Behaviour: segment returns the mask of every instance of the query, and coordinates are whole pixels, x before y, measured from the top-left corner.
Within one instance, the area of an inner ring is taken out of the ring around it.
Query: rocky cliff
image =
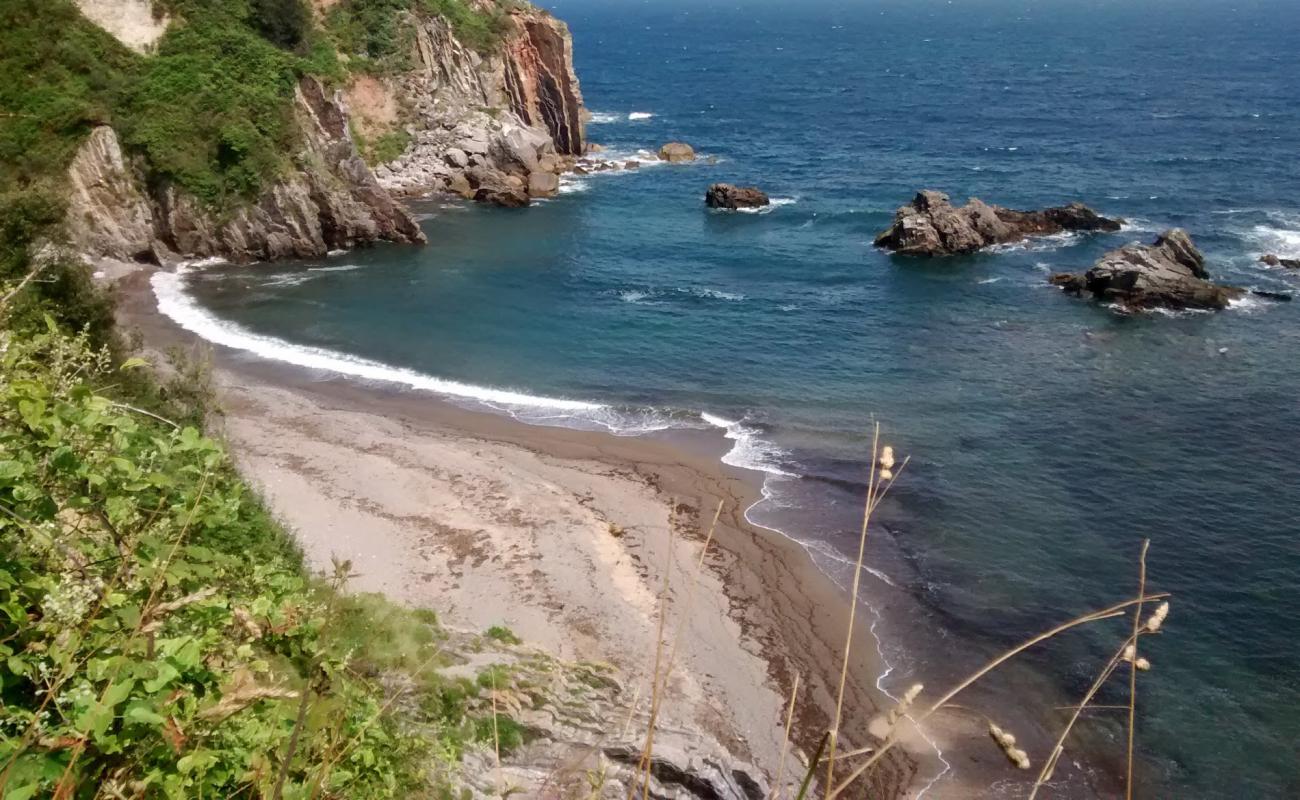
[[[490,200],[502,196],[526,203],[529,197],[553,194],[558,188],[557,174],[569,168],[586,148],[584,125],[586,115],[579,83],[572,65],[572,39],[565,24],[534,8],[511,11],[506,35],[497,50],[484,56],[459,42],[445,19],[410,15],[408,22],[414,29],[412,69],[383,83],[410,112],[405,124],[412,143],[401,156],[375,170],[383,186],[407,195],[443,191]]]
[[[300,135],[300,150],[293,155],[294,170],[270,185],[254,202],[227,213],[216,212],[171,184],[151,180],[144,165],[132,163],[124,154],[114,131],[106,125],[94,129],[69,167],[69,235],[74,245],[88,257],[168,263],[182,258],[219,256],[238,261],[320,256],[333,249],[347,248],[375,241],[424,242],[426,238],[403,207],[393,200],[358,154],[348,123],[348,112],[340,94],[328,91],[315,78],[303,78],[295,90],[294,112]]]

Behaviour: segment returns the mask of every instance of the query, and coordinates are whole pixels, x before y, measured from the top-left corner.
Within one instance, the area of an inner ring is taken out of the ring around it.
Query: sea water
[[[156,278],[164,311],[217,342],[317,369],[386,380],[536,422],[638,434],[673,428],[723,431],[732,444],[726,462],[760,471],[767,497],[750,518],[805,543],[828,575],[848,586],[874,423],[908,464],[878,517],[862,592],[889,668],[879,685],[896,694],[916,678],[938,688],[994,651],[1081,611],[1106,605],[1135,591],[1140,541],[1149,537],[1151,587],[1175,594],[1166,632],[1145,645],[1155,668],[1141,677],[1139,745],[1146,797],[1300,797],[1300,305],[1247,299],[1220,313],[1126,314],[1062,294],[1046,282],[1051,272],[1084,269],[1106,250],[1181,225],[1204,251],[1215,279],[1262,290],[1300,292],[1300,274],[1259,264],[1262,252],[1300,258],[1300,5],[1280,2],[829,2],[559,1],[551,8],[573,28],[576,64],[593,117],[587,132],[617,160],[640,159],[640,169],[567,178],[559,196],[521,212],[432,200],[418,205],[428,247],[378,246],[307,263],[198,268]],[[898,206],[924,187],[1026,209],[1079,200],[1128,222],[1119,234],[1056,236],[960,259],[921,261],[888,256],[870,244]],[[1041,648],[971,704],[1022,700],[1050,736],[1063,719],[1044,707],[1078,700],[1123,632],[1124,622]],[[706,211],[702,193],[714,180],[761,186],[777,201],[759,214]],[[1084,736],[1094,753],[1122,753],[1122,714],[1089,714]],[[649,155],[669,140],[688,141],[702,156],[692,165],[657,165]],[[1118,683],[1100,702],[1124,702]]]

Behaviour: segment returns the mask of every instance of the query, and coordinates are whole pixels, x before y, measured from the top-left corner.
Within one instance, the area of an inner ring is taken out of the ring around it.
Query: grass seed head
[[[1148,619],[1145,625],[1146,632],[1151,633],[1158,632],[1169,613],[1170,605],[1168,601],[1161,603]]]
[[[990,735],[1003,751],[1009,761],[1019,769],[1028,770],[1031,764],[1028,754],[1022,749],[1016,746],[1016,737],[990,720],[989,727]]]

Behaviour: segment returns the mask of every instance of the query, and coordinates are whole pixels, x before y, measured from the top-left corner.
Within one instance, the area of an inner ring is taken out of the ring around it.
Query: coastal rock
[[[170,21],[170,16],[152,0],[76,0],[76,5],[83,15],[107,31],[127,47],[139,53],[147,53],[152,50],[165,31]]]
[[[1281,267],[1292,269],[1300,269],[1300,258],[1282,258],[1274,254],[1266,254],[1259,258],[1260,262],[1268,266]]]
[[[678,142],[670,142],[662,146],[658,152],[658,156],[660,160],[671,162],[689,162],[696,160],[696,155],[692,147],[686,143]]]
[[[717,183],[710,186],[706,192],[705,203],[709,208],[728,209],[756,208],[769,205],[770,201],[767,195],[756,187],[739,187],[724,183]]]
[[[1211,282],[1202,255],[1183,229],[1171,229],[1160,235],[1152,245],[1131,244],[1107,253],[1083,275],[1061,274],[1052,276],[1051,282],[1074,294],[1089,293],[1098,300],[1115,303],[1122,308],[1136,310],[1155,308],[1184,309],[1224,309],[1230,301],[1243,295],[1245,290]]]
[[[530,174],[527,189],[528,194],[532,197],[548,197],[553,196],[559,191],[559,178],[555,173],[538,171]]]
[[[462,169],[468,166],[468,156],[466,152],[458,148],[448,148],[444,155],[444,159],[448,165]]]
[[[160,181],[145,192],[146,181],[128,171],[116,135],[107,126],[95,129],[80,148],[70,168],[69,235],[86,256],[171,261],[178,258],[218,256],[238,261],[321,256],[332,250],[382,240],[423,243],[426,238],[403,207],[392,199],[359,155],[349,129],[347,112],[338,93],[328,94],[315,78],[305,77],[295,91],[294,112],[301,139],[296,161],[304,167],[267,187],[254,203],[223,214],[208,208],[173,184]]]
[[[444,17],[416,11],[402,18],[413,37],[411,68],[388,78],[393,93],[402,106],[412,110],[407,122],[413,139],[406,153],[391,165],[383,185],[404,195],[423,194],[450,185],[452,174],[483,166],[527,180],[532,172],[559,172],[570,166],[564,161],[586,152],[582,93],[572,65],[572,42],[567,26],[546,13],[522,4],[507,14],[501,45],[485,53],[464,45]],[[450,171],[441,174],[429,168],[434,165]]]
[[[101,126],[93,130],[76,154],[68,171],[69,194],[68,198],[67,227],[72,245],[82,253],[128,261],[153,260],[153,225],[151,208],[124,158],[118,138],[111,127]]]
[[[992,245],[1017,242],[1033,236],[1047,235],[1069,231],[1119,231],[1122,221],[1103,217],[1080,203],[1036,211],[1020,211],[987,204],[976,198],[970,199],[965,206],[954,207],[945,193],[923,189],[910,203],[898,209],[891,227],[876,237],[875,245],[904,255],[943,256],[971,253]]]
[[[515,187],[504,183],[481,185],[474,193],[473,197],[474,201],[507,208],[520,208],[528,206],[530,202],[529,194],[521,187]]]

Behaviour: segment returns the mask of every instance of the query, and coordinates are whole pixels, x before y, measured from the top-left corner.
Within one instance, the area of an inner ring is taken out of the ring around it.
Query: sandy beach
[[[665,704],[664,726],[707,732],[734,757],[771,772],[780,757],[785,709],[796,672],[801,677],[793,744],[810,754],[832,715],[849,610],[845,595],[817,570],[801,545],[748,523],[743,512],[761,497],[758,476],[720,463],[728,444],[722,437],[620,436],[519,423],[502,415],[462,409],[431,395],[316,373],[201,342],[157,312],[147,271],[128,275],[118,283],[120,317],[156,355],[180,345],[211,359],[221,414],[214,432],[226,438],[242,472],[263,491],[271,508],[296,535],[311,566],[325,570],[333,557],[350,559],[357,574],[353,590],[380,592],[402,603],[436,610],[446,624],[474,631],[505,624],[526,642],[562,657],[614,664],[628,687],[651,685],[659,593],[668,572],[668,633],[685,618],[680,651]],[[945,751],[941,759],[924,739],[912,741],[873,775],[871,796],[975,797],[992,782],[982,758],[969,761],[959,778],[930,785],[954,760],[953,749],[982,732],[966,724],[925,733]],[[891,701],[874,687],[882,666],[872,633],[859,624],[850,663],[841,748],[863,743],[871,717]],[[710,520],[721,502],[719,521],[695,589],[690,588]]]

